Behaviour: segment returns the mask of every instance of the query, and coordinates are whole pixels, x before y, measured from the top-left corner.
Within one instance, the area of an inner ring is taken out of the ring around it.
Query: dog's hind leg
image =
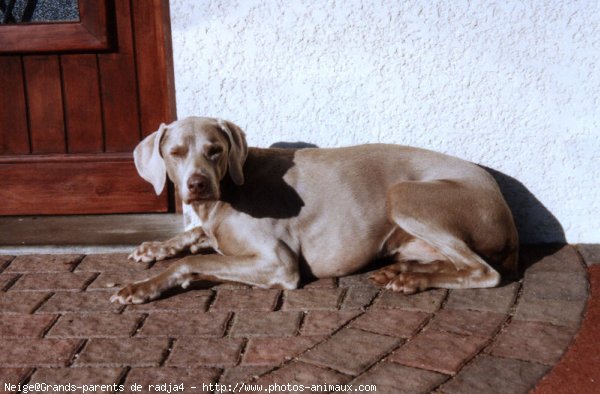
[[[476,239],[483,239],[496,236],[490,225],[494,218],[482,218],[484,209],[472,195],[473,191],[456,182],[450,181],[432,181],[430,182],[405,182],[392,187],[388,196],[390,218],[398,225],[400,229],[411,236],[404,245],[398,245],[397,262],[376,272],[371,278],[376,283],[396,291],[409,294],[429,288],[479,288],[496,286],[500,280],[500,275],[480,256],[472,250],[468,243]],[[484,233],[475,235],[472,231],[479,231]],[[494,239],[490,244],[501,244]],[[498,232],[504,232],[499,227]]]

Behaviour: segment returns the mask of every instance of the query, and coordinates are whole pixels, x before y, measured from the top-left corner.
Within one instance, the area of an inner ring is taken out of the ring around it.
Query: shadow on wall
[[[566,243],[564,231],[561,225],[554,215],[519,181],[512,177],[490,168],[480,165],[484,169],[490,173],[498,183],[502,193],[510,208],[518,231],[521,244],[546,243],[558,243],[562,244]]]

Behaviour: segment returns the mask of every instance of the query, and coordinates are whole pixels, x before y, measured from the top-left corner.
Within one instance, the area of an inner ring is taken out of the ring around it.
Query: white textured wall
[[[568,242],[600,242],[600,1],[532,0],[459,1],[313,0],[171,0],[171,9],[178,116],[204,115],[228,118],[246,129],[250,144],[263,147],[277,141],[307,141],[324,147],[373,142],[391,142],[424,147],[455,155],[495,169],[511,177],[505,187],[525,242],[559,240],[561,235],[553,214],[563,228]]]

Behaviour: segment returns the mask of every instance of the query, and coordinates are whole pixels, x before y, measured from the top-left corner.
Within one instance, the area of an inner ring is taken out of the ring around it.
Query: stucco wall
[[[228,118],[246,129],[250,145],[267,146],[276,141],[304,141],[327,147],[371,142],[390,142],[424,147],[465,158],[501,172],[500,179],[525,242],[560,240],[565,235],[568,242],[600,242],[600,6],[598,1],[528,0],[478,1],[294,0],[171,0],[171,10],[178,116],[204,115]]]

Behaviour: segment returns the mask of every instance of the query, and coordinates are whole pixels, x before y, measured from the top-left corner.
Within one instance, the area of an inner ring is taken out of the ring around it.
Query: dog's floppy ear
[[[248,152],[247,144],[245,134],[241,128],[233,123],[222,119],[218,119],[218,124],[222,131],[227,135],[230,142],[230,146],[228,160],[229,173],[233,181],[237,185],[242,185],[244,182],[243,168]]]
[[[148,136],[137,145],[134,151],[134,161],[138,172],[142,178],[152,184],[157,195],[160,195],[164,188],[166,181],[166,169],[164,161],[160,151],[160,142],[167,128],[164,123],[160,125],[159,129]]]

